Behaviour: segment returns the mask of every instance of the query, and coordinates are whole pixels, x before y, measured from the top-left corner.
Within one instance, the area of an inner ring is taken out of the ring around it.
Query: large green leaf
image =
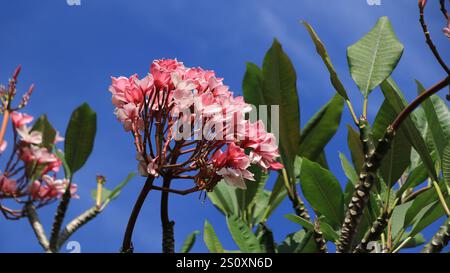
[[[296,72],[289,58],[284,52],[280,43],[275,39],[271,47],[266,54],[264,60],[262,69],[263,79],[263,90],[265,101],[268,105],[279,105],[279,147],[283,163],[285,166],[289,176],[292,180],[293,172],[293,164],[298,151],[298,146],[300,138],[300,117],[299,102],[296,83]]]
[[[430,98],[424,101],[422,104],[428,124],[428,126],[433,144],[433,146],[438,154],[439,158],[442,158],[444,148],[450,135],[450,116],[448,112],[448,109],[445,103],[441,103],[439,98],[435,95]],[[423,86],[420,82],[416,81],[418,92],[420,94],[426,91]]]
[[[260,105],[266,105],[266,104],[262,88],[263,82],[263,77],[261,69],[255,64],[251,63],[247,63],[246,67],[246,71],[244,77],[242,86],[244,98],[246,102],[256,106],[257,107]]]
[[[261,253],[262,251],[260,244],[255,235],[252,231],[242,219],[235,215],[231,215],[227,217],[227,222],[228,228],[231,234],[233,239],[237,245],[243,253]]]
[[[330,78],[331,82],[337,93],[341,95],[343,99],[349,100],[347,93],[343,85],[338,76],[329,56],[325,47],[323,43],[318,36],[314,29],[305,21],[301,21],[309,33],[316,47],[317,53],[319,54],[327,68],[330,74]]]
[[[239,214],[239,205],[237,199],[236,192],[235,188],[227,184],[222,181],[220,181],[214,188],[213,192],[208,192],[207,194],[212,203],[225,215]]]
[[[348,48],[347,54],[351,75],[361,91],[364,97],[368,97],[369,93],[389,76],[395,68],[403,52],[403,46],[398,40],[387,17],[381,17],[378,21],[373,29],[360,40]]]
[[[41,115],[36,121],[32,128],[32,131],[37,131],[42,133],[42,146],[47,148],[50,151],[52,151],[52,147],[54,146],[54,142],[56,135],[56,131],[53,127],[48,120],[47,115]]]
[[[357,132],[349,125],[347,125],[348,133],[347,138],[348,146],[350,150],[352,161],[354,165],[355,169],[357,173],[360,173],[364,162],[364,154],[362,145],[360,140],[360,136],[358,132]]]
[[[439,203],[439,199],[435,189],[432,186],[431,188],[425,191],[419,195],[414,199],[412,204],[410,208],[408,210],[405,216],[405,227],[407,227],[417,222],[417,218],[421,218],[424,216],[419,213],[426,207],[431,204],[436,202]],[[439,183],[440,187],[444,183]],[[418,215],[420,216],[422,217],[418,217]]]
[[[291,221],[300,225],[307,230],[311,231],[314,230],[314,225],[309,221],[301,217],[294,214],[288,214],[284,216],[284,217]]]
[[[251,181],[247,180],[246,182],[247,188],[246,190],[238,189],[235,190],[240,210],[243,211],[248,211],[250,205],[254,204],[255,198],[258,192],[261,192],[264,188],[268,175],[267,173],[264,173],[260,167],[256,165],[251,165],[248,170],[253,173],[255,181]]]
[[[391,188],[401,176],[410,164],[411,144],[408,142],[403,129],[401,128],[393,139],[389,150],[382,161],[380,168],[380,172],[383,179]],[[396,113],[390,104],[385,99],[375,119],[373,130],[374,139],[379,139],[383,136],[386,129],[394,120],[396,117]]]
[[[427,178],[428,177],[428,173],[423,163],[420,163],[419,165],[410,172],[406,181],[398,190],[395,195],[400,198],[404,192],[408,189],[412,189],[424,182]]]
[[[313,161],[317,160],[327,144],[335,134],[339,126],[341,119],[344,101],[340,95],[336,94],[333,98],[316,113],[307,123],[301,133],[299,149],[298,154],[302,157],[307,158]]]
[[[355,170],[351,163],[350,163],[346,157],[343,153],[339,153],[339,157],[341,161],[341,165],[347,178],[348,178],[352,185],[355,186],[358,182],[359,180],[358,175]]]
[[[313,253],[317,252],[316,244],[314,241],[314,237],[312,231],[305,232],[305,229],[300,231],[287,235],[285,239],[282,244],[278,246],[278,253]]]
[[[224,253],[224,250],[221,243],[218,238],[212,225],[206,220],[205,219],[203,239],[208,249],[211,253]]]
[[[306,199],[314,209],[322,215],[326,217],[329,222],[334,226],[340,226],[342,222],[344,215],[343,193],[338,180],[333,175],[330,171],[324,169],[318,164],[307,159],[302,159],[302,167],[300,175],[300,182],[303,193]]]
[[[449,140],[446,145],[444,151],[443,150],[442,165],[443,177],[447,187],[450,188],[450,140]]]
[[[73,111],[72,115],[67,128],[65,136],[65,157],[72,174],[79,170],[86,162],[92,151],[94,143],[96,132],[97,123],[96,114],[89,106],[86,102]]]
[[[411,231],[410,236],[415,236],[427,227],[438,220],[445,215],[445,213],[444,209],[439,201],[435,201],[435,202],[428,204],[419,215],[421,215],[421,217],[416,217],[416,221]],[[449,200],[447,197],[447,204]]]
[[[263,218],[267,219],[280,204],[283,201],[287,194],[284,182],[283,175],[279,174],[277,179],[270,194],[268,205],[265,212],[265,217]]]
[[[430,177],[437,181],[438,179],[433,161],[430,154],[431,154],[421,134],[417,128],[411,117],[415,117],[413,116],[406,118],[403,122],[403,126],[399,129],[404,131],[405,135],[411,144],[420,156],[426,167]],[[397,114],[401,112],[405,107],[406,103],[403,97],[402,93],[398,87],[392,79],[393,78],[389,78],[381,84],[381,88],[386,99],[390,104],[394,110]]]
[[[200,233],[200,231],[196,230],[195,231],[189,234],[186,238],[184,242],[180,251],[180,253],[186,253],[190,252],[190,251],[195,243],[197,235],[201,234]]]

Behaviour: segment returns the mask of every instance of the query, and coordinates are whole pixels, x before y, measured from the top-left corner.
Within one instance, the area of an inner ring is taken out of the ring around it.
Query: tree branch
[[[364,162],[359,178],[359,183],[357,184],[346,213],[337,247],[337,252],[351,252],[353,245],[353,241],[365,207],[366,207],[370,196],[371,189],[375,182],[376,174],[380,166],[382,160],[390,148],[391,142],[395,134],[396,130],[410,113],[419,106],[421,102],[422,102],[449,84],[449,76],[421,94],[409,105],[401,112],[390,126],[388,126],[384,135],[380,140],[373,154],[370,155]]]
[[[147,196],[151,189],[153,184],[154,178],[153,176],[148,176],[146,181],[134,206],[127,225],[123,240],[121,251],[123,253],[132,253],[133,251],[132,240],[132,236],[136,222],[143,204]]]
[[[46,235],[43,227],[41,223],[34,207],[32,203],[28,202],[25,206],[25,210],[27,217],[34,232],[40,244],[43,248],[45,251],[49,251],[49,242]]]

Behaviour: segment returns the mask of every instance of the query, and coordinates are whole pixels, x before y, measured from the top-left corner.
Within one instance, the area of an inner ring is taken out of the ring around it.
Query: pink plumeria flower
[[[171,79],[171,74],[175,72],[184,73],[186,69],[182,62],[178,62],[177,60],[167,59],[162,59],[160,60],[156,60],[151,64],[150,71],[153,76],[155,84],[158,88],[164,87],[168,87],[170,83]]]
[[[7,146],[7,141],[3,140],[1,144],[0,145],[0,154],[1,154],[6,150]]]
[[[42,133],[38,131],[31,131],[31,128],[26,127],[28,126],[23,125],[23,126],[17,128],[16,130],[20,137],[22,141],[29,144],[33,144],[38,145],[42,143]]]
[[[150,160],[149,164],[147,166],[147,173],[153,176],[154,177],[158,177],[159,175],[158,170],[158,166],[156,160],[157,162],[157,158],[153,158],[155,159]]]
[[[16,193],[17,189],[17,185],[16,180],[10,179],[3,175],[1,175],[0,178],[0,192],[1,192],[6,195],[13,195]]]
[[[173,101],[176,105],[178,111],[182,111],[189,108],[194,102],[194,95],[193,91],[196,87],[196,86],[192,80],[182,80],[178,73],[172,73],[172,81],[174,85],[175,89],[173,92]]]
[[[135,128],[140,128],[143,126],[143,122],[139,115],[139,107],[133,103],[128,103],[121,108],[117,108],[115,112],[116,115],[119,121],[123,123],[124,128],[126,131],[130,131],[134,129]]]
[[[14,127],[18,128],[26,125],[33,121],[34,117],[30,115],[27,114],[14,111],[15,112],[12,112],[10,116]]]
[[[450,17],[448,17],[447,26],[443,28],[444,35],[449,39],[450,39]]]
[[[54,140],[54,144],[56,144],[60,142],[63,142],[65,140],[63,136],[61,136],[59,131],[56,131],[56,135]]]

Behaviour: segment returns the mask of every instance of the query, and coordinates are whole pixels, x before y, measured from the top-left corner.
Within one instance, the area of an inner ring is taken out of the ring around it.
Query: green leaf
[[[220,181],[214,188],[213,192],[208,192],[207,194],[209,198],[216,208],[220,211],[225,215],[239,214],[239,207],[235,191],[235,188],[227,184],[222,181]]]
[[[90,108],[88,104],[85,103],[73,111],[65,136],[65,155],[66,161],[72,173],[72,174],[79,170],[86,162],[92,151],[96,133],[96,113]]]
[[[383,159],[380,168],[380,172],[383,179],[389,187],[392,187],[399,179],[410,164],[411,144],[408,142],[403,129],[401,128],[391,143],[391,147]],[[387,127],[393,122],[396,117],[396,113],[390,104],[385,99],[375,119],[373,130],[374,139],[381,139]]]
[[[195,243],[197,235],[201,234],[200,233],[200,231],[196,230],[195,231],[189,234],[186,238],[180,251],[180,253],[189,253]]]
[[[294,214],[286,214],[288,215],[284,215],[284,217],[291,221],[300,225],[307,230],[311,231],[314,230],[314,225],[309,221],[301,217]]]
[[[398,235],[403,228],[405,228],[405,217],[407,213],[408,209],[409,210],[413,203],[412,201],[399,205],[397,205],[394,209],[392,213],[391,220],[391,233],[394,238]]]
[[[373,29],[360,40],[347,49],[347,56],[352,77],[358,86],[364,97],[367,98],[370,92],[387,78],[395,68],[403,52],[403,46],[398,40],[387,17],[381,17],[378,21]]]
[[[319,220],[320,230],[323,234],[325,239],[328,241],[332,242],[336,242],[339,238],[339,234],[325,221],[324,221],[323,217],[320,217]]]
[[[421,134],[418,130],[411,117],[415,117],[413,115],[404,119],[402,126],[399,130],[403,130],[408,140],[420,156],[426,167],[430,177],[437,181],[438,179],[435,169],[435,167],[429,151],[425,142]],[[406,103],[399,88],[391,78],[389,78],[381,84],[381,88],[386,99],[390,104],[396,113],[399,114],[405,107]]]
[[[433,203],[439,203],[438,196],[435,189],[432,186],[431,188],[425,191],[419,195],[413,200],[413,204],[411,206],[408,210],[405,216],[405,228],[417,222],[417,219],[423,217],[424,210],[423,209],[429,205]],[[438,184],[442,185],[442,183]]]
[[[242,86],[244,98],[247,103],[257,106],[262,105],[266,105],[262,88],[263,82],[263,77],[261,69],[255,64],[251,63],[247,63],[246,67],[246,71],[244,77]]]
[[[262,192],[258,193],[255,199],[255,203],[252,209],[253,224],[261,223],[266,221],[268,217],[270,217],[271,212],[270,211],[266,214],[269,202],[269,200],[271,192],[267,190],[263,190]]]
[[[255,198],[258,192],[261,192],[264,188],[265,185],[268,178],[268,174],[264,173],[260,167],[256,165],[251,165],[248,170],[253,173],[255,181],[246,180],[247,190],[237,189],[235,190],[240,210],[243,211],[247,211],[250,207],[250,206],[254,204]]]
[[[332,99],[315,114],[307,123],[301,133],[298,155],[313,161],[317,160],[327,144],[335,134],[339,126],[341,119],[344,101],[340,95],[335,95]]]
[[[412,189],[424,182],[427,178],[428,177],[428,173],[423,163],[420,163],[417,167],[410,172],[406,181],[396,193],[396,195],[399,199],[405,191],[410,188]]]
[[[227,216],[227,222],[228,228],[231,234],[233,239],[237,245],[243,253],[260,253],[262,252],[260,244],[255,235],[245,222],[242,221],[238,216],[234,215]]]
[[[330,79],[333,86],[339,95],[340,94],[345,100],[349,100],[347,93],[344,87],[337,74],[329,56],[325,47],[323,43],[318,36],[313,28],[305,21],[301,21],[307,30],[311,37],[316,47],[317,53],[319,54],[327,68],[330,74]]]
[[[305,230],[301,230],[301,231],[294,233],[288,235],[281,245],[278,246],[278,253],[312,253],[317,252],[316,244],[314,241],[313,233],[311,231],[305,232]]]
[[[449,127],[450,121],[450,117],[447,106],[445,104],[441,103],[439,98],[435,95],[430,98],[424,101],[422,104],[428,124],[428,126],[433,144],[433,146],[438,154],[439,158],[442,158],[444,148],[447,143],[448,136],[450,136]],[[426,91],[423,86],[420,82],[416,81],[418,92],[420,94]]]
[[[358,182],[359,180],[358,175],[352,165],[343,153],[339,153],[339,157],[341,161],[341,163],[342,169],[343,169],[346,176],[352,184],[354,187]]]
[[[266,214],[265,219],[267,219],[285,198],[287,194],[284,184],[283,175],[279,174],[270,195],[268,205],[266,209],[265,216]]]
[[[64,153],[60,150],[56,150],[55,153],[57,157],[61,160],[64,169],[65,175],[65,177],[68,178],[72,175],[69,167],[65,159]]]
[[[42,146],[47,148],[51,152],[54,145],[54,141],[56,136],[56,131],[53,127],[48,120],[47,115],[41,115],[36,121],[31,130],[32,131],[37,131],[42,133]]]
[[[284,52],[280,43],[275,38],[272,45],[265,56],[262,69],[263,79],[263,90],[265,101],[268,105],[279,105],[279,147],[283,164],[284,164],[290,178],[292,179],[293,175],[293,164],[298,151],[298,146],[300,138],[300,117],[299,102],[296,83],[296,72],[288,56]]]
[[[419,246],[425,243],[426,241],[422,234],[421,235],[420,233],[416,235],[411,239],[402,247],[403,249],[408,248],[414,248]],[[399,246],[401,243],[400,241]]]
[[[302,159],[302,168],[300,176],[300,182],[303,193],[306,199],[314,209],[327,218],[332,225],[336,227],[341,225],[344,217],[344,212],[343,195],[342,190],[338,181],[330,171],[322,168],[319,164],[312,162],[307,159]]]
[[[442,163],[442,167],[443,177],[446,184],[449,189],[450,187],[450,139],[447,143],[443,152]]]
[[[347,125],[348,133],[347,140],[350,151],[353,164],[357,173],[360,173],[364,162],[364,154],[362,145],[360,140],[360,136],[358,132],[357,132],[349,125]]]
[[[424,207],[424,208],[415,220],[415,224],[412,229],[410,236],[414,236],[419,233],[427,227],[429,226],[445,215],[445,212],[443,208],[441,203],[438,201],[434,201],[436,202],[431,203]],[[448,198],[447,201],[448,203]]]
[[[203,238],[206,245],[210,253],[224,253],[224,250],[221,243],[218,238],[212,225],[206,220],[205,219],[204,229],[204,233]]]

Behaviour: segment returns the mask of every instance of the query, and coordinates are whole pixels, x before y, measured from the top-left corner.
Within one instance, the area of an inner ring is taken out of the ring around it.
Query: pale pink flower
[[[3,175],[1,175],[0,178],[0,190],[3,194],[8,195],[13,195],[17,190],[17,185],[16,180],[10,179]]]
[[[175,90],[173,92],[173,100],[176,106],[178,111],[182,111],[189,108],[194,102],[194,93],[193,91],[196,87],[192,80],[182,80],[179,74],[177,73],[172,73],[172,82],[174,86]]]
[[[64,137],[60,135],[60,132],[58,131],[56,131],[56,135],[53,143],[56,144],[60,142],[63,142],[64,141]]]
[[[27,114],[14,111],[10,115],[11,119],[13,124],[16,128],[21,127],[28,124],[33,121],[34,117],[30,115]]]
[[[157,172],[158,167],[157,162],[157,158],[153,158],[155,159],[150,160],[149,164],[147,166],[147,173],[155,177],[158,177],[159,175],[158,170]]]
[[[24,125],[25,126],[23,126],[16,128],[16,130],[20,137],[22,141],[26,143],[38,145],[42,143],[42,133],[38,131],[31,131],[32,129]]]
[[[129,103],[120,108],[116,108],[116,109],[115,113],[119,121],[122,122],[125,130],[128,131],[135,129],[139,129],[143,127],[143,122],[139,114],[139,107],[133,103]]]
[[[264,125],[262,121],[257,121],[259,122],[253,123],[248,122],[246,128],[245,133],[245,137],[241,144],[245,148],[253,148],[250,152],[250,158],[254,164],[259,164],[262,168],[267,169],[271,169],[275,170],[282,169],[283,165],[275,160],[280,156],[274,135],[265,131]]]
[[[7,141],[3,140],[3,141],[0,145],[0,154],[1,154],[6,150],[7,146]]]
[[[56,179],[53,177],[45,174],[42,178],[42,182],[37,180],[33,182],[30,186],[30,190],[31,196],[35,199],[46,201],[52,199],[61,198],[61,197],[67,188],[69,184],[69,180],[65,179]],[[72,198],[80,198],[76,193],[77,189],[77,184],[72,184],[70,190]]]
[[[449,15],[447,22],[447,26],[443,28],[443,31],[445,35],[449,40],[450,38],[450,17]]]

